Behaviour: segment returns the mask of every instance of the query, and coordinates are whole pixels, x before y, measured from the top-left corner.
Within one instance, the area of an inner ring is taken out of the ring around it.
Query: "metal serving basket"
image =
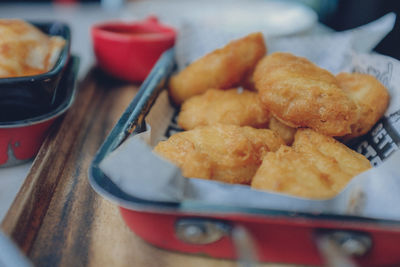
[[[128,136],[137,134],[145,130],[144,119],[161,91],[163,90],[170,75],[175,70],[174,50],[172,49],[163,54],[120,119],[96,154],[89,171],[90,184],[97,193],[120,206],[122,216],[128,226],[138,235],[148,242],[165,249],[182,252],[207,255],[212,257],[253,261],[291,263],[313,265],[337,264],[341,260],[355,264],[374,266],[396,265],[400,263],[400,221],[378,220],[353,216],[309,213],[255,208],[232,207],[183,201],[179,203],[147,201],[124,193],[100,170],[99,164],[107,155],[118,147]]]

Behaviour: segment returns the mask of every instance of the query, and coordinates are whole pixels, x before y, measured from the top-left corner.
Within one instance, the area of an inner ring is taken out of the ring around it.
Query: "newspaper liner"
[[[392,58],[376,54],[358,53],[373,48],[379,40],[393,28],[394,16],[390,13],[378,21],[351,31],[325,36],[319,39],[315,37],[295,37],[276,40],[284,50],[312,58],[315,63],[337,73],[340,69],[372,74],[390,90],[391,101],[384,117],[374,126],[370,132],[348,144],[352,148],[365,155],[375,167],[353,178],[340,194],[330,200],[312,200],[252,189],[248,186],[227,184],[215,181],[184,178],[177,167],[152,152],[152,147],[162,140],[179,130],[176,121],[177,112],[170,106],[166,90],[162,92],[146,118],[148,128],[146,132],[130,137],[117,149],[101,162],[100,166],[103,172],[123,191],[136,197],[148,200],[158,201],[179,202],[183,205],[196,203],[253,208],[264,208],[289,211],[349,215],[354,215],[379,219],[400,220],[400,169],[398,165],[400,161],[400,121],[400,62]],[[310,45],[317,46],[320,57],[310,54]],[[357,43],[362,41],[359,36],[369,37],[363,44],[364,48],[357,47]],[[329,43],[335,42],[334,46],[323,47],[319,45]],[[328,61],[329,55],[337,55]],[[367,40],[375,40],[375,45]],[[289,47],[294,47],[293,52]]]

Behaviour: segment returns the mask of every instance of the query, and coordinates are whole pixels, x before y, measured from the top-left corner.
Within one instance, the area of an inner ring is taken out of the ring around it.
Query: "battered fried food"
[[[293,142],[295,134],[297,130],[296,128],[293,128],[284,124],[274,117],[272,116],[269,122],[268,128],[277,132],[283,139],[287,145],[291,145]]]
[[[201,94],[210,88],[221,89],[227,89],[236,86],[250,70],[254,68],[256,64],[266,53],[266,48],[262,33],[254,33],[242,38],[231,42],[224,47],[216,50],[210,53],[198,60],[194,62],[175,76],[171,77],[169,85],[169,90],[171,97],[175,103],[179,105],[185,100],[195,95]]]
[[[305,153],[311,153],[316,156],[315,164],[318,164],[319,157],[326,157],[331,159],[334,164],[338,165],[341,171],[350,174],[354,176],[372,167],[371,166],[370,162],[361,154],[349,148],[335,139],[318,133],[309,129],[299,129],[295,136],[295,140],[293,146],[295,150]],[[324,164],[319,167],[323,168]]]
[[[369,131],[384,114],[388,106],[390,97],[386,88],[374,77],[368,74],[352,73],[339,73],[336,77],[341,87],[345,92],[357,105],[357,121],[351,125],[351,133],[344,138],[348,139],[363,135]]]
[[[51,70],[57,61],[60,53],[67,42],[60,36],[48,36],[39,29],[27,22],[17,19],[0,19],[0,78],[6,78],[26,76],[42,74]]]
[[[333,197],[340,192],[353,177],[366,170],[372,167],[369,162],[363,155],[357,153],[331,137],[325,136],[309,129],[299,129],[295,136],[295,140],[292,147],[283,146],[276,152],[269,152],[265,157],[262,164],[253,178],[251,186],[256,189],[269,190],[302,197],[320,199],[325,199]]]
[[[256,129],[249,127],[241,127],[233,125],[219,125],[198,127],[192,130],[178,133],[172,136],[166,141],[161,142],[153,149],[156,153],[169,160],[181,168],[183,176],[215,180],[231,183],[249,184],[256,171],[261,163],[263,156],[269,151],[276,151],[284,142],[274,131],[263,129]]]
[[[198,126],[213,125],[218,123],[225,124],[229,124],[241,126],[251,126],[257,128],[267,128],[270,117],[270,114],[268,110],[264,108],[259,98],[257,93],[248,91],[238,91],[237,89],[223,90],[211,89],[201,95],[195,96],[187,100],[182,104],[178,119],[178,123],[180,127],[186,130],[192,129]]]
[[[254,75],[255,85],[259,92],[262,101],[275,117],[292,127],[308,127],[326,135],[333,136],[341,136],[351,133],[350,126],[356,121],[356,106],[353,101],[349,98],[339,86],[334,76],[326,70],[320,68],[306,59],[287,53],[274,53],[263,58],[257,65]]]

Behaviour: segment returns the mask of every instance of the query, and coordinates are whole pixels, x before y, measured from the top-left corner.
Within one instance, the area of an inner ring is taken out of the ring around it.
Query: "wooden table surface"
[[[235,261],[221,260],[166,251],[155,247],[142,240],[129,230],[123,221],[116,206],[95,193],[90,186],[88,180],[88,169],[96,152],[120,116],[138,91],[138,86],[119,82],[108,77],[98,70],[94,68],[79,85],[75,103],[62,120],[57,121],[38,154],[22,187],[1,225],[2,229],[18,244],[36,266],[207,266],[236,266]]]

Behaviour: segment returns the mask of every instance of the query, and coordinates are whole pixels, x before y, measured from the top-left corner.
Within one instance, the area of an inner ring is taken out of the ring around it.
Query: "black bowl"
[[[61,36],[67,41],[62,50],[56,63],[52,69],[45,73],[31,76],[27,76],[8,78],[0,78],[0,122],[21,120],[47,113],[54,108],[57,97],[58,85],[66,67],[70,57],[70,47],[71,35],[69,27],[65,24],[58,22],[43,22],[39,23],[31,23],[49,36]]]
[[[57,118],[61,117],[71,106],[74,100],[76,91],[76,79],[79,68],[79,58],[72,55],[61,79],[55,101],[55,105],[53,109],[46,113],[26,119],[4,122],[0,121],[0,168],[3,167],[11,166],[23,163],[35,156],[39,149],[51,126]]]

